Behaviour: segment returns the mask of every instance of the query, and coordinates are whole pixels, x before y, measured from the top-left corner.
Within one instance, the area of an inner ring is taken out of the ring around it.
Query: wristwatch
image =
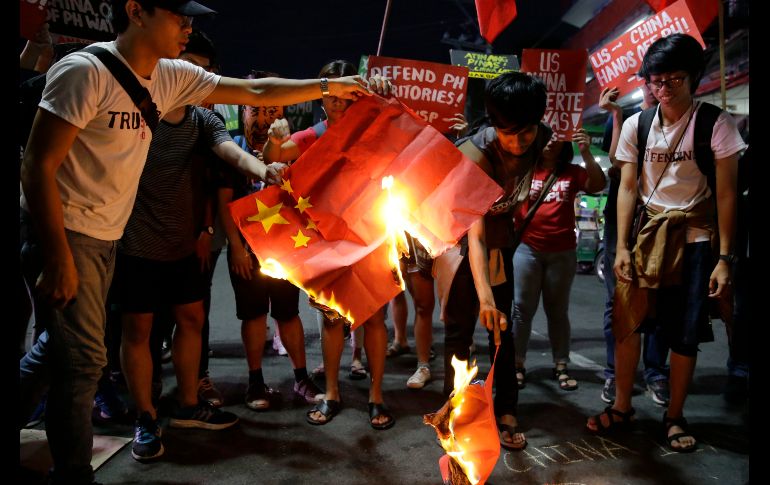
[[[728,264],[732,264],[736,263],[738,258],[736,255],[732,254],[719,254],[719,259],[728,263]]]
[[[213,235],[214,233],[214,227],[211,225],[207,225],[209,226],[205,226],[201,229],[201,233],[206,233],[210,235]]]
[[[320,79],[320,84],[322,95],[323,96],[325,97],[330,95],[328,82],[328,78],[324,77]]]

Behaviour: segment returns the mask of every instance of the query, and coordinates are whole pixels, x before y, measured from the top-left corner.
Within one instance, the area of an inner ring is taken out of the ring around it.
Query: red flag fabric
[[[436,255],[454,245],[470,227],[502,194],[502,189],[449,141],[396,100],[371,96],[352,103],[341,120],[329,128],[286,172],[286,179],[281,187],[271,187],[233,202],[229,207],[233,218],[263,266],[272,258],[291,276],[290,281],[352,321],[354,327],[363,322],[401,290],[388,263],[388,220],[403,219],[406,229]],[[383,211],[392,195],[403,202],[399,213],[387,215]],[[392,176],[394,182],[390,194],[382,189],[382,178]],[[328,304],[332,297],[337,307]]]
[[[517,14],[516,4],[514,0],[475,0],[480,32],[483,37],[491,44],[498,36],[515,18]]]
[[[704,32],[710,25],[718,15],[718,0],[684,0],[688,7],[698,28],[699,32]],[[656,13],[675,3],[679,0],[645,0]]]

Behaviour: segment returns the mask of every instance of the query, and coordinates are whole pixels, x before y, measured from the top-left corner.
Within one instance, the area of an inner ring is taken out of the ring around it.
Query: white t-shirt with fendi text
[[[62,200],[65,228],[102,240],[120,240],[134,204],[139,180],[148,154],[152,133],[126,91],[107,68],[92,54],[85,52],[74,52],[53,65],[47,73],[47,81],[39,107],[80,128],[79,132],[56,174],[56,179]],[[183,60],[160,59],[149,79],[144,79],[131,70],[141,85],[148,89],[161,118],[175,108],[190,104],[199,104],[215,89],[220,77]],[[117,50],[114,41],[94,44],[105,48],[131,69]],[[22,192],[21,207],[27,208],[26,200]]]
[[[690,109],[676,122],[667,126],[660,126],[659,106],[649,132],[638,192],[640,200],[657,211],[680,210],[688,211],[712,194],[706,178],[697,166],[694,148],[694,130],[700,104],[696,101],[693,114]],[[732,116],[722,111],[714,126],[710,144],[716,160],[731,156],[746,148]],[[623,162],[637,163],[637,135],[640,113],[635,113],[624,122],[616,153],[616,159]],[[709,240],[710,235],[707,231],[688,228],[687,235],[687,243]]]

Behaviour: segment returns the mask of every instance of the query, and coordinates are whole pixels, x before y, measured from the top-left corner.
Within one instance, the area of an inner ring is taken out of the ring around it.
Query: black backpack
[[[698,109],[694,129],[694,154],[697,165],[701,172],[706,176],[709,187],[714,195],[716,195],[716,188],[714,154],[711,148],[711,140],[714,126],[722,110],[713,104],[703,102]],[[643,160],[649,132],[658,107],[652,107],[641,112],[638,125],[637,140],[638,157],[637,162],[637,179],[641,176]]]

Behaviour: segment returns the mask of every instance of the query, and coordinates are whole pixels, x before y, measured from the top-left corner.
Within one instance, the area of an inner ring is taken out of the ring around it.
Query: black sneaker
[[[663,379],[650,382],[647,385],[647,390],[654,403],[661,406],[667,406],[670,399],[669,386],[668,381]]]
[[[139,461],[148,461],[161,456],[164,452],[164,448],[161,439],[161,429],[157,421],[152,418],[149,413],[144,412],[135,423],[135,437],[132,446],[132,457]]]
[[[247,389],[245,400],[246,406],[253,410],[268,410],[271,406],[280,395],[278,391],[271,388],[266,385],[260,386],[250,384]]]
[[[605,380],[605,382],[601,394],[601,398],[605,403],[614,404],[616,391],[615,381],[612,377]]]
[[[169,423],[170,426],[176,428],[198,428],[212,430],[221,430],[232,426],[238,422],[238,418],[235,414],[218,409],[214,407],[209,403],[204,401],[194,406],[179,408],[173,413]]]

